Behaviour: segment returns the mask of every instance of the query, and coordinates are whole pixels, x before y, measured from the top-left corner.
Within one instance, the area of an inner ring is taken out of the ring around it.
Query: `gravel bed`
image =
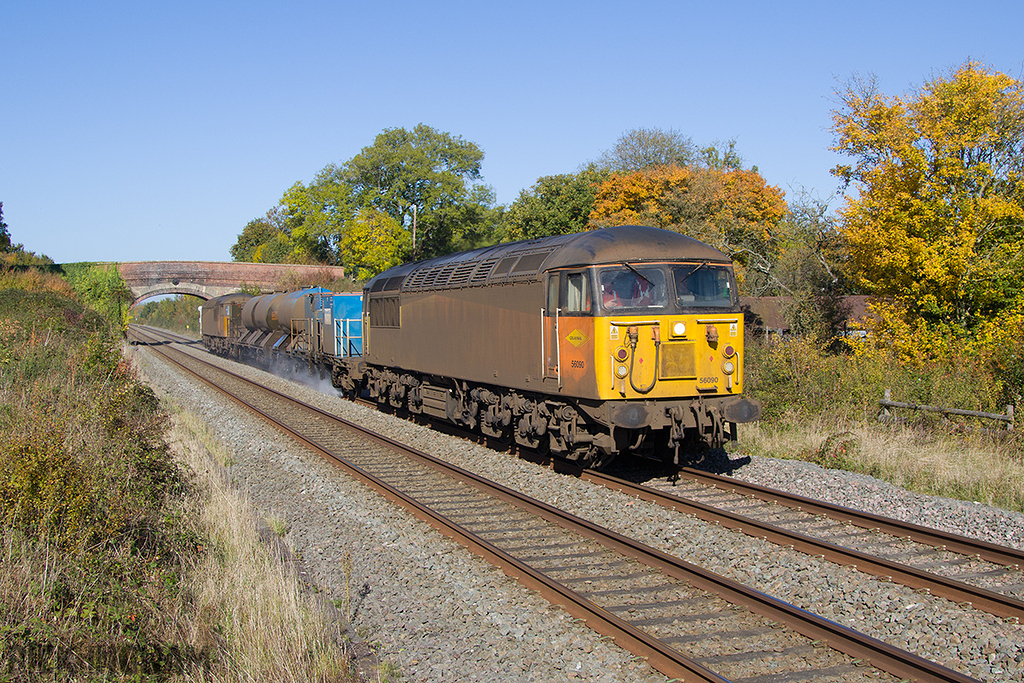
[[[607,642],[504,575],[276,433],[257,425],[248,416],[133,346],[137,366],[161,394],[205,418],[210,427],[237,456],[228,471],[263,514],[284,516],[291,525],[285,541],[301,558],[312,580],[334,600],[351,594],[354,628],[410,681],[665,681],[664,677]],[[841,567],[612,492],[338,398],[327,383],[299,388],[300,398],[487,477],[757,589],[986,682],[1024,681],[1024,627]],[[1008,545],[1024,544],[1024,515],[968,503],[913,494],[866,476],[828,470],[809,463],[755,457],[732,472],[738,478]],[[295,384],[234,363],[231,368],[274,386]],[[343,570],[351,557],[351,574]]]

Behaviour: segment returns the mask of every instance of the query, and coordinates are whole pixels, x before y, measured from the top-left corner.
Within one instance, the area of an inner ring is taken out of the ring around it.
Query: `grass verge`
[[[211,462],[176,460],[167,442],[169,417],[120,352],[120,321],[106,319],[80,304],[74,292],[57,276],[29,272],[22,275],[0,272],[0,564],[0,682],[15,683],[42,681],[349,681],[348,662],[336,625],[302,594],[295,577],[271,549],[255,541],[255,526],[245,502],[218,485]],[[191,443],[175,430],[176,445]]]
[[[302,681],[325,682],[349,680],[349,667],[341,624],[330,620],[310,594],[305,593],[294,568],[272,546],[260,541],[258,518],[247,499],[227,483],[216,461],[225,459],[221,447],[210,437],[203,422],[193,414],[173,408],[172,449],[194,476],[198,493],[195,511],[199,532],[210,544],[187,573],[188,592],[194,599],[194,610],[202,619],[196,622],[189,639],[214,652],[216,665],[190,671],[185,680],[206,681]]]

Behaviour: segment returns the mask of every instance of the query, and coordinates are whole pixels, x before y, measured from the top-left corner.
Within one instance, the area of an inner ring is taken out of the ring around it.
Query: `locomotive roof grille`
[[[406,278],[406,275],[392,277],[387,279],[383,287],[383,291],[398,291],[401,287]]]
[[[486,284],[490,274],[498,260],[498,257],[492,257],[481,262],[474,271],[470,279],[469,284],[473,286]]]
[[[370,292],[391,291],[418,291],[495,285],[536,279],[543,268],[550,269],[659,261],[699,261],[728,264],[732,261],[726,254],[706,244],[672,231],[644,226],[618,226],[487,247],[417,263],[404,264],[377,278],[370,284]]]
[[[470,261],[458,265],[447,282],[447,287],[451,288],[467,286],[473,273],[477,269],[479,264],[476,262]]]

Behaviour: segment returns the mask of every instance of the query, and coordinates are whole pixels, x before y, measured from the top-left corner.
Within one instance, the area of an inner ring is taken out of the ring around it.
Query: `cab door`
[[[542,350],[543,376],[544,380],[553,379],[560,382],[559,344],[560,292],[560,282],[561,278],[559,273],[552,273],[547,276],[546,305],[542,310]]]
[[[591,274],[585,270],[563,272],[560,278],[559,297],[560,309],[558,319],[558,349],[559,387],[575,396],[591,396],[596,389],[595,368],[593,303]]]

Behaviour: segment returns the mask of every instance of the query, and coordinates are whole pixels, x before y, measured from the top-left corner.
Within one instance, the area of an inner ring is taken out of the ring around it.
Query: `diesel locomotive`
[[[288,358],[330,375],[333,385],[349,395],[364,393],[384,406],[443,419],[503,441],[553,453],[587,467],[600,468],[624,451],[679,465],[702,450],[736,438],[736,425],[760,418],[759,402],[743,396],[743,325],[731,259],[722,252],[682,234],[650,227],[620,226],[487,247],[394,267],[366,283],[361,297],[314,290],[249,298],[238,294],[212,299],[203,306],[203,341],[212,352],[263,363]]]

